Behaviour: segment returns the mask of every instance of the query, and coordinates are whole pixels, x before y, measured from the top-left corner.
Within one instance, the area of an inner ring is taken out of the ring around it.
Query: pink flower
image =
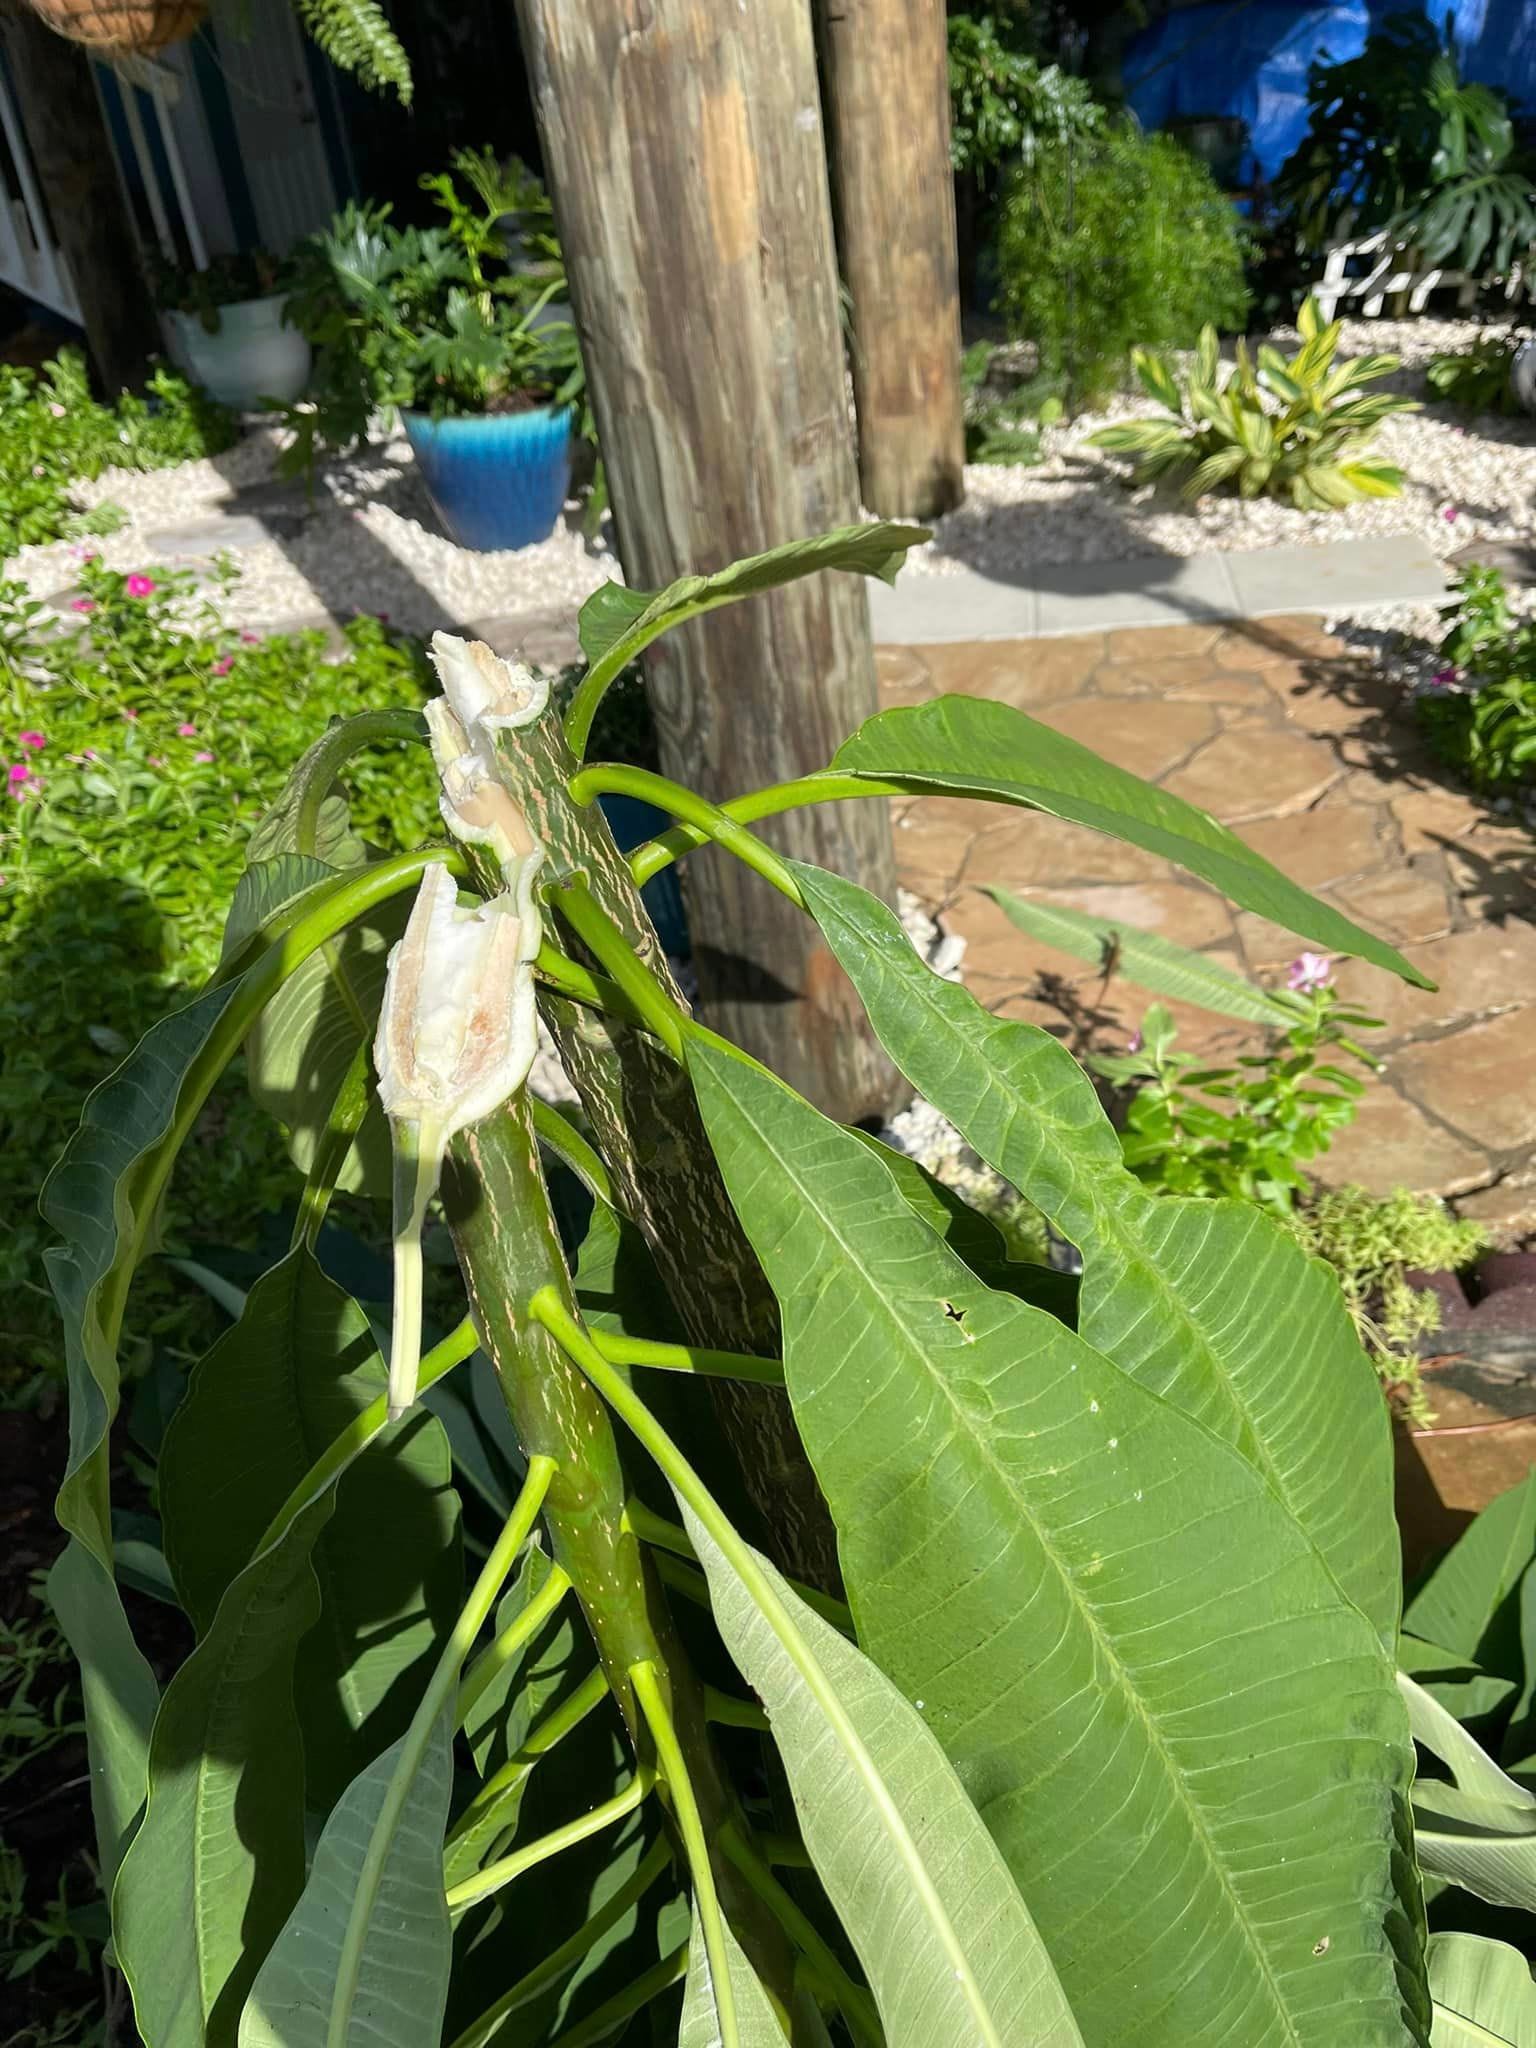
[[[1459,671],[1453,667],[1446,667],[1435,672],[1431,678],[1431,686],[1437,688],[1443,688],[1455,682],[1458,678]]]
[[[84,597],[72,600],[71,609],[77,613],[88,614],[96,609],[95,601]]]
[[[85,563],[90,563],[96,561],[99,557],[99,552],[92,549],[84,549],[81,553],[81,560]]]
[[[137,709],[131,708],[124,708],[121,714],[126,721],[133,722],[137,721],[140,715]]]
[[[1328,985],[1332,977],[1332,960],[1330,956],[1305,951],[1290,964],[1287,976],[1287,988],[1297,992],[1312,992]]]
[[[56,402],[51,402],[48,409],[51,415],[56,418],[62,418],[66,416],[66,406]]]
[[[212,674],[221,677],[227,675],[234,666],[234,656],[224,656],[212,664]]]
[[[143,574],[132,574],[127,578],[125,587],[128,596],[135,599],[147,597],[154,592],[157,587],[155,580]]]
[[[1143,1033],[1138,1029],[1127,1042],[1127,1052],[1131,1054],[1139,1053],[1143,1048]]]
[[[100,757],[98,751],[92,748],[87,748],[82,751],[80,758],[84,761],[97,761]]]
[[[146,757],[148,765],[155,768],[159,768],[165,765],[163,758],[157,755],[150,755]]]
[[[249,631],[242,631],[239,636],[241,643],[248,645],[255,645],[260,644],[260,636]]]
[[[193,757],[194,762],[200,764],[212,763],[216,756],[209,750],[198,750]]]
[[[8,771],[8,781],[14,790],[34,779],[34,771],[26,762],[17,762],[10,765]]]
[[[1442,517],[1449,523],[1454,523],[1460,515],[1457,507],[1448,505],[1442,508]]]
[[[22,745],[37,750],[43,749],[46,744],[45,736],[42,732],[34,730],[24,730],[19,735],[19,740]]]
[[[196,725],[187,721],[177,725],[176,732],[179,737],[192,737],[196,735]]]

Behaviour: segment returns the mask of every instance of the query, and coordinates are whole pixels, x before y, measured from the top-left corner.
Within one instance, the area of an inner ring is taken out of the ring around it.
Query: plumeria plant
[[[588,669],[559,718],[534,678],[446,635],[433,644],[441,692],[423,722],[442,791],[443,843],[379,858],[349,832],[342,786],[366,749],[423,731],[415,717],[370,713],[319,734],[255,836],[207,990],[155,1027],[97,1094],[44,1192],[71,1371],[72,1447],[51,1596],[81,1663],[113,1950],[147,2048],[416,2048],[677,2041],[681,2048],[1016,2048],[1097,2044],[1425,2044],[1440,1986],[1413,1849],[1414,1740],[1395,1671],[1400,1590],[1387,1417],[1332,1275],[1253,1204],[1153,1198],[1128,1169],[1088,1077],[1057,1039],[990,1013],[919,959],[890,908],[834,873],[785,859],[755,826],[801,804],[955,792],[1085,823],[1175,860],[1314,945],[1419,980],[1396,952],[1288,882],[1222,825],[1004,704],[955,696],[871,718],[822,772],[718,805],[642,769],[583,762],[595,711],[619,671],[669,627],[814,571],[891,575],[920,530],[875,524],[821,536],[652,593],[605,586],[581,616]],[[704,844],[724,848],[811,917],[901,1073],[1083,1254],[1082,1281],[1008,1261],[989,1223],[869,1135],[840,1127],[689,1013],[643,911],[637,885]],[[111,1491],[118,1331],[179,1151],[216,1076],[241,1047],[307,1176],[290,1243],[187,1382],[155,1475],[165,1577],[195,1640],[167,1681],[136,1644],[119,1592]],[[323,1259],[332,1191],[394,1185],[400,1255],[392,1315],[353,1297]],[[463,1276],[464,1320],[417,1330],[416,1231],[435,1175],[426,1233]],[[661,805],[676,823],[624,859],[595,802],[615,790]],[[528,1093],[537,1012],[581,1100],[569,1118]],[[1496,2030],[1503,1991],[1491,1977],[1456,2005]]]

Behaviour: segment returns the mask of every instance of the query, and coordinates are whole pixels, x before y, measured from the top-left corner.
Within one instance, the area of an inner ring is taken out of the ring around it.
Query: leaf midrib
[[[1297,2048],[1305,2048],[1264,1946],[1217,1850],[1203,1811],[1190,1793],[1157,1725],[1131,1681],[1124,1661],[1016,1482],[972,1424],[943,1375],[931,1365],[923,1348],[912,1342],[910,1330],[893,1314],[881,1317],[896,1333],[900,1350],[909,1354],[943,1397],[959,1425],[1027,1523],[1114,1676],[1115,1683],[1145,1729],[1148,1743],[1204,1849],[1234,1918],[1254,1956],[1288,2040]],[[746,1116],[792,1186],[844,1256],[856,1287],[880,1307],[880,1292],[868,1286],[857,1250],[814,1196],[813,1191],[764,1130],[737,1104],[738,1112]],[[1034,1311],[1010,1297],[997,1296],[1011,1308],[992,1334],[1012,1323],[1035,1317],[1078,1344],[1095,1362],[1115,1367],[1042,1311]],[[989,1291],[957,1259],[960,1276],[971,1285]],[[786,1345],[786,1371],[791,1371],[791,1349]],[[936,1246],[949,1250],[935,1235]],[[1139,1389],[1147,1399],[1159,1398]]]

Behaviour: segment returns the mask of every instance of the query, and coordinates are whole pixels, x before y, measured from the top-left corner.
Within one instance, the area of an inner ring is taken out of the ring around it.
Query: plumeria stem
[[[716,808],[720,817],[739,826],[797,808],[825,802],[872,797],[889,797],[913,794],[908,784],[834,770],[770,785],[732,799]],[[709,842],[714,835],[693,822],[683,822],[634,850],[628,861],[636,885],[643,884],[680,856]]]
[[[726,810],[665,777],[643,769],[604,763],[582,769],[568,784],[573,802],[584,805],[605,792],[622,793],[668,811],[703,837],[727,849],[803,910],[802,895],[786,863]]]
[[[683,1753],[653,1664],[644,1661],[630,1668],[631,1681],[655,1744],[663,1784],[689,1864],[696,1908],[703,1933],[722,2048],[736,2048],[738,2031],[725,1928],[701,1816]]]
[[[486,2048],[507,2018],[560,1978],[578,1962],[643,1897],[671,1862],[671,1851],[665,1839],[655,1843],[630,1878],[617,1888],[579,1929],[513,1985],[455,2039],[450,2048]]]
[[[677,1059],[682,1057],[685,1020],[681,1011],[598,903],[585,879],[575,875],[562,879],[550,893],[569,924],[627,998],[643,1023]]]
[[[494,1863],[446,1892],[450,1912],[456,1915],[511,1883],[516,1878],[555,1855],[599,1833],[640,1806],[654,1783],[654,1773],[642,1766],[622,1791],[583,1815]]]
[[[525,1644],[533,1638],[562,1602],[571,1582],[558,1565],[550,1565],[548,1578],[524,1608],[493,1641],[471,1667],[460,1687],[456,1706],[455,1725],[461,1728],[487,1687],[507,1666]]]
[[[784,1370],[780,1361],[686,1344],[669,1343],[594,1331],[593,1340],[610,1364],[641,1367],[777,1386],[784,1385]]]

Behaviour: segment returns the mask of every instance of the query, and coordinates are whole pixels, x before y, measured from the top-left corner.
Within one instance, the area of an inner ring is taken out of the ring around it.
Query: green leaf
[[[365,1313],[300,1246],[256,1282],[239,1322],[219,1339],[197,1367],[166,1436],[159,1473],[165,1548],[182,1602],[200,1633],[206,1632],[223,1596],[314,1461],[384,1389],[386,1377]],[[321,1594],[320,1624],[303,1641],[296,1675],[311,1804],[324,1813],[377,1751],[404,1731],[461,1597],[458,1518],[447,1438],[433,1416],[416,1409],[372,1441],[338,1481],[334,1516],[316,1542],[313,1563]]]
[[[1536,1470],[1483,1509],[1417,1591],[1404,1612],[1403,1629],[1458,1655],[1486,1671],[1519,1682],[1523,1674],[1518,1587],[1536,1551],[1536,1474]]]
[[[786,2038],[764,1989],[728,1926],[725,1935],[736,2018],[733,2048],[786,2048]],[[688,1971],[676,2048],[720,2048],[722,2034],[701,1925],[695,1913],[690,1943]]]
[[[1149,350],[1138,348],[1132,351],[1132,363],[1137,376],[1146,392],[1175,416],[1181,413],[1181,399],[1178,384],[1166,359]]]
[[[1451,1770],[1451,1783],[1420,1776],[1413,1791],[1415,1845],[1421,1868],[1428,1874],[1449,1880],[1492,1904],[1529,1910],[1536,1909],[1536,1796],[1507,1776],[1457,1721],[1409,1677],[1398,1674],[1415,1738]]]
[[[291,1685],[297,1642],[319,1613],[309,1552],[333,1505],[329,1493],[311,1504],[228,1588],[211,1629],[170,1683],[155,1723],[149,1754],[149,1792],[144,1818],[122,1863],[112,1897],[115,1952],[132,1990],[138,2027],[151,2048],[233,2048],[241,2007],[259,1966],[299,1893],[304,1878],[304,1753]]]
[[[132,1828],[145,1800],[149,1738],[160,1698],[153,1671],[137,1647],[115,1584],[93,1551],[80,1541],[71,1541],[47,1575],[47,1597],[79,1665],[89,1739],[91,1800],[103,1890],[109,1894]]]
[[[807,1848],[869,1981],[890,2041],[918,2048],[1016,2048],[1076,2048],[1083,2038],[1019,1892],[942,1750],[920,1714],[875,1664],[809,1609],[765,1560],[751,1552],[752,1579],[738,1572],[684,1502],[683,1517],[709,1580],[714,1615],[731,1656],[769,1713]]]
[[[334,879],[340,870],[325,860],[287,852],[273,858],[251,864],[241,875],[227,913],[221,947],[221,960],[231,959],[263,923],[309,890]]]
[[[377,91],[390,86],[402,106],[410,106],[413,88],[409,61],[378,0],[295,0],[297,10],[314,43],[339,69],[356,77],[363,85]]]
[[[782,1307],[787,1380],[800,1432],[832,1509],[860,1642],[941,1737],[1027,1899],[1086,2039],[1142,2043],[1388,2044],[1422,2039],[1415,1908],[1396,1894],[1412,1756],[1389,1662],[1369,1623],[1342,1595],[1297,1524],[1253,1467],[1048,1316],[985,1289],[903,1201],[879,1160],[764,1071],[695,1040],[688,1061],[728,1189]]]
[[[809,908],[865,1005],[878,1036],[914,1088],[946,1117],[977,1152],[1036,1205],[1084,1258],[1077,1324],[1081,1335],[1119,1368],[1236,1447],[1261,1470],[1313,1541],[1339,1583],[1373,1623],[1388,1655],[1396,1651],[1401,1555],[1393,1511],[1393,1461],[1386,1413],[1331,1267],[1304,1254],[1289,1233],[1249,1203],[1154,1196],[1125,1168],[1119,1142],[1085,1073],[1063,1045],[1036,1026],[995,1018],[961,987],[935,976],[919,958],[893,915],[865,891],[824,871],[796,865],[795,874]]]
[[[382,999],[388,951],[403,932],[414,898],[404,892],[379,906],[299,965],[277,991],[246,1040],[248,1086],[254,1100],[284,1127],[290,1156],[301,1172],[308,1173],[338,1091],[361,1042],[372,1040]],[[391,1157],[387,1121],[374,1099],[337,1179],[339,1191],[387,1196],[391,1187]]]
[[[303,1893],[259,1971],[239,2026],[239,2048],[422,2048],[438,2041],[447,1995],[451,1947],[450,1924],[443,1883],[442,1848],[452,1782],[452,1703],[438,1717],[384,1846],[384,1862],[368,1918],[355,1991],[343,2007],[335,2002],[343,1945],[378,1824],[392,1792],[406,1737],[391,1746],[348,1788],[326,1822]]]
[[[1432,2048],[1536,2048],[1536,1990],[1526,1958],[1505,1943],[1466,1933],[1437,1933],[1430,1938],[1427,1955],[1430,1989],[1435,2005]]]
[[[1519,1582],[1518,1594],[1521,1676],[1501,1745],[1501,1756],[1506,1767],[1525,1776],[1536,1766],[1536,1568],[1528,1568]],[[1463,1720],[1472,1718],[1439,1690],[1431,1687],[1443,1705]]]
[[[712,574],[683,576],[661,591],[638,591],[610,581],[600,586],[584,604],[577,621],[581,646],[589,664],[568,716],[567,737],[577,758],[583,754],[593,715],[605,689],[631,660],[663,633],[710,610],[766,592],[809,575],[828,570],[851,571],[893,583],[908,549],[930,538],[927,528],[888,521],[840,528],[743,558]]]
[[[120,1401],[117,1329],[122,1293],[151,1221],[137,1183],[172,1126],[184,1083],[236,989],[233,983],[207,992],[153,1027],[113,1075],[87,1098],[79,1126],[44,1183],[39,1206],[65,1242],[45,1253],[45,1266],[63,1321],[70,1429],[69,1465],[57,1501],[57,1517],[72,1540],[52,1574],[61,1600],[60,1621],[81,1663],[97,1850],[105,1880],[115,1871],[145,1794],[148,1726],[155,1700],[154,1680],[138,1653],[114,1583],[107,1435]]]
[[[1335,952],[1357,955],[1422,988],[1428,979],[1393,949],[1291,882],[1223,825],[1181,800],[1104,761],[1088,748],[999,701],[952,696],[876,714],[839,749],[833,766],[848,772],[904,782],[916,791],[937,789],[1014,803],[1079,823],[1166,857],[1222,890],[1231,900]]]
[[[1076,1321],[1078,1286],[1076,1276],[1008,1257],[1002,1232],[955,1191],[908,1156],[855,1127],[852,1133],[883,1161],[907,1204],[931,1226],[988,1286],[1033,1303],[1071,1325]]]
[[[1484,1718],[1508,1701],[1516,1689],[1512,1681],[1482,1671],[1465,1657],[1404,1633],[1399,1640],[1399,1666],[1459,1721],[1466,1722]]]
[[[1162,937],[1082,912],[1024,898],[998,885],[981,885],[1016,926],[1038,940],[1094,965],[1102,964],[1108,947],[1115,947],[1116,976],[1162,996],[1247,1021],[1283,1029],[1296,1022],[1297,1008],[1224,968],[1207,956],[1173,944]]]

